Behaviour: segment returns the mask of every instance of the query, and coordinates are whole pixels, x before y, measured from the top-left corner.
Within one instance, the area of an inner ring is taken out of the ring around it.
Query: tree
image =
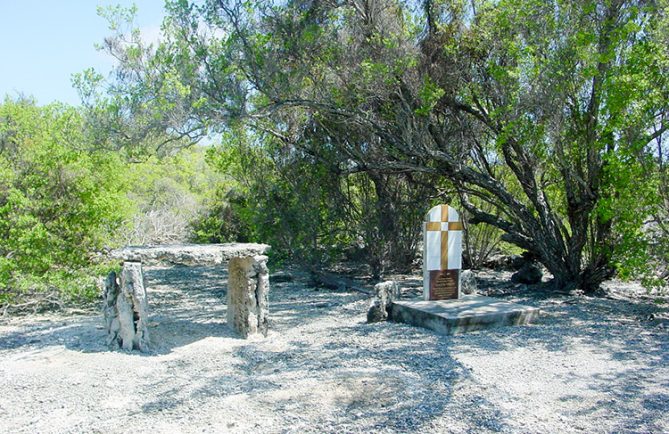
[[[217,214],[204,220],[197,230],[204,240],[221,241],[260,241],[272,244],[275,257],[299,262],[315,270],[345,257],[369,263],[372,277],[378,278],[386,269],[409,270],[415,257],[422,211],[414,203],[429,200],[435,186],[410,183],[405,177],[391,176],[381,173],[342,173],[333,158],[314,157],[275,140],[265,140],[259,144],[251,135],[239,130],[225,136],[223,140],[224,145],[210,150],[210,162],[217,170],[234,178],[237,184],[221,193],[220,202],[212,211]]]
[[[168,3],[169,15],[164,25],[165,41],[148,54],[150,68],[142,68],[136,47],[111,42],[107,48],[122,62],[119,70],[135,73],[121,79],[184,109],[186,124],[223,130],[233,121],[309,154],[334,159],[341,171],[392,174],[422,174],[442,178],[456,185],[462,204],[476,222],[489,224],[504,231],[503,239],[531,252],[552,272],[556,288],[594,290],[627,255],[644,217],[653,214],[655,190],[646,179],[650,162],[649,144],[667,134],[667,48],[658,35],[667,7],[652,1],[597,0],[581,1],[500,0],[494,1],[423,0],[419,6],[398,0],[294,1],[287,2],[210,0],[198,5],[182,1]],[[179,83],[177,93],[156,84]]]

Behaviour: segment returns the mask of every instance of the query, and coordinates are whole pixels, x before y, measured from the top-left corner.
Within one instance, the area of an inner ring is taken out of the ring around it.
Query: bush
[[[124,163],[117,154],[92,149],[87,143],[81,115],[76,109],[57,104],[39,108],[31,101],[22,100],[16,101],[7,100],[0,108],[0,303],[5,304],[18,301],[27,294],[54,293],[62,300],[90,299],[95,293],[90,285],[68,284],[63,282],[75,282],[90,265],[93,254],[111,241],[115,232],[127,217],[129,210],[125,205]]]
[[[135,211],[127,222],[127,230],[122,235],[122,243],[137,245],[179,243],[186,242],[195,238],[199,240],[206,237],[200,236],[199,232],[194,233],[192,225],[202,220],[207,211],[206,203],[212,199],[220,182],[220,177],[205,163],[205,150],[201,147],[193,147],[180,150],[172,155],[159,158],[155,156],[146,157],[143,161],[130,163],[128,172],[128,200],[135,206]]]

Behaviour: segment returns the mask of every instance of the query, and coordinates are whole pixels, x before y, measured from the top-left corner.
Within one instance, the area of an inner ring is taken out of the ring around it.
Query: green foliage
[[[90,264],[93,254],[109,242],[115,231],[121,225],[129,210],[124,205],[125,182],[122,162],[117,155],[90,150],[87,145],[80,113],[75,109],[56,104],[41,108],[28,101],[6,101],[0,107],[0,286],[4,303],[22,293],[57,287],[74,298],[85,297],[92,295],[90,285],[80,288],[76,285],[59,286]]]
[[[272,244],[273,261],[290,261],[313,267],[321,267],[347,258],[369,264],[372,273],[377,276],[387,268],[408,270],[415,256],[423,210],[412,205],[427,199],[434,189],[412,185],[400,177],[363,173],[342,173],[335,164],[336,156],[329,160],[314,158],[265,136],[257,136],[239,129],[225,136],[222,146],[209,151],[210,165],[234,179],[234,184],[223,186],[209,214],[195,225],[196,239],[201,242],[251,241]]]
[[[99,261],[101,249],[126,244],[185,242],[191,237],[191,222],[199,219],[221,185],[225,185],[205,161],[205,147],[191,147],[160,156],[151,153],[153,141],[140,151],[141,147],[121,148],[102,146],[95,139],[101,136],[93,129],[100,126],[90,123],[90,112],[56,104],[40,108],[30,101],[6,101],[0,107],[0,305],[60,306],[64,303],[86,303],[98,294],[96,278],[108,267]]]
[[[225,184],[223,178],[215,173],[205,160],[206,148],[198,146],[180,150],[172,155],[160,157],[153,155],[128,164],[126,172],[127,190],[127,202],[135,208],[127,223],[128,229],[122,233],[122,244],[160,244],[186,242],[193,236],[191,225],[202,218],[208,207],[216,206],[215,199],[216,189]],[[196,239],[201,239],[200,235],[195,235]]]
[[[328,202],[326,181],[327,175],[321,166],[310,166],[299,161],[277,161],[271,141],[263,143],[255,136],[237,130],[224,138],[224,146],[210,152],[209,162],[220,171],[233,177],[236,181],[232,189],[220,194],[221,201],[210,216],[196,227],[196,231],[205,239],[209,238],[218,241],[247,241],[268,243],[273,246],[272,253],[275,260],[299,260],[310,263],[319,262],[331,253],[327,247],[334,244],[338,231],[331,215],[333,208]],[[207,227],[214,228],[211,232],[206,232]]]
[[[408,222],[435,197],[447,197],[446,186],[453,187],[473,221],[497,228],[490,234],[535,254],[554,275],[556,287],[594,289],[617,268],[624,276],[642,268],[649,240],[642,225],[650,216],[660,215],[662,145],[652,150],[652,142],[665,136],[669,127],[668,104],[667,2],[589,0],[581,2],[522,0],[433,1],[414,4],[384,0],[368,10],[353,3],[235,1],[169,2],[163,41],[154,48],[144,45],[134,32],[126,35],[116,32],[105,48],[120,61],[108,104],[124,123],[140,125],[140,130],[172,130],[176,137],[209,129],[233,135],[241,142],[227,141],[217,163],[219,169],[235,178],[238,195],[216,214],[233,213],[243,225],[219,226],[210,220],[201,226],[202,237],[225,239],[238,228],[253,240],[270,241],[286,251],[326,258],[333,247],[354,241],[360,234],[377,252],[369,254],[378,263],[393,255],[389,244],[400,245],[397,222]]]
[[[242,242],[250,242],[252,232],[250,210],[246,196],[234,189],[230,190],[226,187],[220,189],[207,207],[207,212],[191,223],[193,242],[206,244],[211,243]]]
[[[444,95],[446,92],[433,82],[429,76],[426,76],[422,87],[419,91],[419,95],[421,102],[421,106],[416,109],[416,114],[424,116],[429,115],[431,111],[437,103]]]

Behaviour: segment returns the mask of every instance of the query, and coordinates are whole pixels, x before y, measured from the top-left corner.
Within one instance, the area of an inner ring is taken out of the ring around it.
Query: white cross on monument
[[[462,260],[462,243],[463,225],[457,210],[447,205],[439,205],[434,207],[427,213],[423,227],[424,238],[423,259],[424,291],[424,299],[430,300],[454,299],[459,298],[460,286],[460,272]]]

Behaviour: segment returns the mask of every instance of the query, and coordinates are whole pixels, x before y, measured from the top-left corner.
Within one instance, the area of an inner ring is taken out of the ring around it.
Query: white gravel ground
[[[215,268],[148,268],[153,354],[110,352],[105,349],[101,315],[45,315],[5,320],[0,326],[0,433],[119,432],[237,432],[241,433],[378,432],[669,432],[669,332],[666,325],[667,305],[654,304],[651,298],[620,296],[621,286],[612,298],[529,296],[530,292],[515,288],[504,298],[540,307],[546,314],[533,326],[503,328],[457,336],[437,336],[430,331],[394,323],[365,324],[367,297],[359,292],[318,291],[300,282],[271,284],[271,334],[265,339],[238,340],[225,326],[225,277]],[[500,276],[489,273],[482,275],[482,288],[495,288]],[[404,282],[409,287],[416,287],[416,278]]]

